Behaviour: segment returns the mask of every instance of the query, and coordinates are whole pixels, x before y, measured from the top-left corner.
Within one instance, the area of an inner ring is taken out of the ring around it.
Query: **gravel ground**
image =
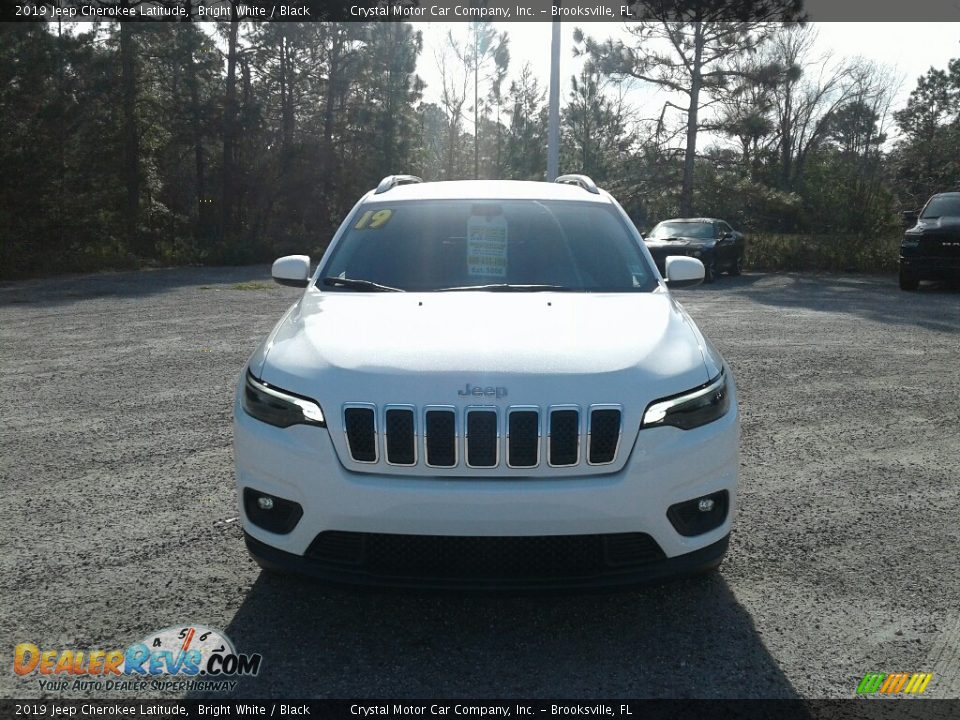
[[[264,654],[261,676],[240,682],[240,696],[377,697],[852,697],[859,677],[869,671],[935,671],[927,695],[959,698],[960,577],[957,472],[960,450],[960,293],[932,285],[912,294],[899,292],[892,277],[751,275],[677,293],[737,373],[743,421],[741,509],[729,553],[719,575],[605,595],[496,598],[368,593],[264,575],[245,553],[237,521],[230,445],[232,388],[247,356],[297,294],[269,283],[266,267],[168,270],[0,284],[0,541],[0,640],[7,668],[0,673],[0,697],[40,697],[37,679],[18,679],[11,671],[13,645],[27,641],[49,648],[119,648],[160,628],[190,621],[224,629],[242,651]]]

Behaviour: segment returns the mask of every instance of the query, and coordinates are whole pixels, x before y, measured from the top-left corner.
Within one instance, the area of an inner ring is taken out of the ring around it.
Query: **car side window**
[[[721,237],[725,233],[732,233],[733,231],[732,227],[725,222],[718,223]]]

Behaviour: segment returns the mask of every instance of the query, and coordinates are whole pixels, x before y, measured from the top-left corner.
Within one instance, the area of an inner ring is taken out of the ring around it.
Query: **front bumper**
[[[901,269],[915,275],[920,279],[960,279],[960,256],[934,256],[910,254],[901,254],[899,259]]]
[[[245,532],[244,536],[248,551],[262,568],[274,571],[307,575],[330,583],[375,587],[408,588],[431,590],[505,591],[531,591],[551,589],[599,589],[635,585],[701,574],[719,566],[728,547],[729,535],[701,549],[671,558],[661,558],[627,570],[610,566],[592,571],[576,571],[564,573],[532,572],[519,576],[505,576],[496,574],[400,572],[379,572],[367,565],[337,564],[311,554],[304,556],[283,551],[262,542]],[[440,538],[417,536],[418,540],[434,542]]]
[[[512,539],[643,534],[651,539],[658,555],[642,565],[617,568],[602,567],[582,575],[511,578],[498,586],[535,587],[558,584],[568,586],[623,584],[693,572],[716,565],[722,557],[736,512],[738,472],[739,421],[735,388],[731,380],[731,410],[722,419],[688,432],[667,426],[624,435],[623,442],[633,442],[623,469],[603,475],[551,477],[548,467],[526,477],[503,478],[469,477],[445,477],[439,469],[430,474],[403,476],[349,471],[340,463],[327,429],[301,425],[283,429],[264,424],[235,409],[234,442],[238,496],[246,487],[300,504],[304,514],[289,533],[272,533],[253,523],[240,502],[240,510],[250,552],[265,566],[299,571],[343,582],[485,587],[492,578],[409,577],[401,573],[386,578],[361,567],[333,567],[306,557],[322,533],[357,533],[381,536]],[[680,534],[666,515],[670,506],[722,491],[728,492],[728,509],[721,525],[694,537]]]

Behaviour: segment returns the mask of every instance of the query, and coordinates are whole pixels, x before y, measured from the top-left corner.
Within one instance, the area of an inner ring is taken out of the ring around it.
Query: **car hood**
[[[312,288],[288,312],[251,360],[251,371],[267,383],[317,399],[323,407],[349,402],[474,404],[485,399],[458,393],[467,386],[506,388],[502,404],[624,403],[635,398],[639,404],[699,386],[719,371],[715,356],[689,317],[667,292],[599,294],[589,293],[499,293],[493,292],[403,293],[320,292]]]
[[[686,237],[676,237],[675,239],[667,240],[644,240],[649,247],[658,249],[681,248],[709,248],[714,246],[716,242],[714,239],[710,239]]]
[[[960,235],[960,217],[954,216],[943,216],[936,219],[918,220],[915,226],[908,231],[908,234],[918,234],[926,236],[953,236]]]

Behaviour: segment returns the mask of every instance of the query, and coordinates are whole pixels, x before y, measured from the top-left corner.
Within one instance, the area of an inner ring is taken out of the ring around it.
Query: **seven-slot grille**
[[[612,464],[616,459],[622,432],[622,407],[609,404],[591,405],[586,411],[575,405],[557,405],[546,408],[520,405],[503,408],[492,406],[472,406],[461,409],[453,406],[431,405],[420,408],[410,405],[391,404],[379,408],[369,403],[348,403],[343,410],[344,430],[351,459],[360,463],[376,463],[383,461],[390,465],[412,467],[422,464],[432,468],[453,468],[463,465],[472,469],[507,467],[511,469],[530,469],[545,465],[552,467],[573,467],[584,463],[594,466]]]

